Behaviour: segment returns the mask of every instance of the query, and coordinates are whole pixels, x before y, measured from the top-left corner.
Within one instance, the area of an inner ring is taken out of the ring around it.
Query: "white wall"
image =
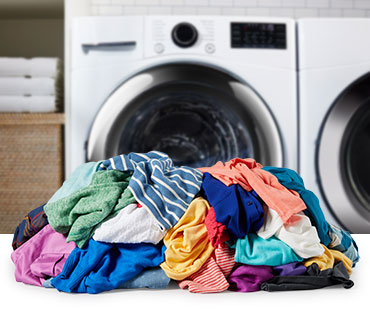
[[[370,17],[370,0],[88,0],[90,8],[90,15],[134,15],[138,14],[182,15],[240,15],[265,16],[306,17]]]

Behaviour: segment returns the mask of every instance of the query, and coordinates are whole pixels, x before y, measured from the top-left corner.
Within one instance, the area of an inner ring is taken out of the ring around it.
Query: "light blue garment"
[[[128,289],[143,288],[158,289],[162,289],[167,288],[170,281],[171,280],[161,268],[157,267],[158,268],[151,268],[147,269],[142,272],[137,276],[121,284],[117,289]]]
[[[166,274],[160,267],[155,267],[157,268],[152,268],[146,269],[139,274],[135,277],[123,283],[116,288],[119,289],[130,289],[143,288],[158,289],[162,289],[167,288],[170,282],[170,278]],[[55,288],[51,283],[52,277],[43,282],[42,286],[46,288]]]
[[[235,245],[231,246],[235,248],[235,261],[244,264],[255,265],[278,266],[294,262],[300,262],[304,260],[295,254],[295,253],[287,244],[273,236],[268,239],[264,239],[253,233],[249,233],[242,239],[237,239]]]
[[[147,153],[131,153],[127,155],[119,155],[102,162],[98,170],[109,170],[132,171],[133,174],[128,187],[137,201],[151,212],[158,222],[162,230],[167,230],[175,225],[185,212],[196,194],[199,192],[202,182],[202,174],[199,170],[185,166],[175,167],[172,161],[166,154],[156,151],[152,151]]]
[[[339,228],[339,227],[330,224],[331,229],[329,232],[330,238],[331,236],[332,242],[328,246],[328,248],[342,252],[346,256],[353,262],[352,268],[353,266],[354,268],[359,259],[359,254],[357,245],[348,232]]]
[[[53,278],[50,278],[46,280],[42,283],[42,286],[45,288],[54,288],[54,287],[51,283],[51,282]]]
[[[91,183],[93,175],[97,170],[101,162],[89,162],[83,164],[73,171],[71,175],[55,193],[47,203],[52,203],[64,198],[81,189],[88,186]]]

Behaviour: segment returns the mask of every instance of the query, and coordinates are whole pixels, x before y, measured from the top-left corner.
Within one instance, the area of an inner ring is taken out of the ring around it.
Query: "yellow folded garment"
[[[334,264],[338,262],[342,261],[349,275],[351,275],[352,271],[352,261],[342,253],[340,251],[329,249],[326,246],[322,245],[324,249],[324,253],[320,256],[311,258],[302,262],[308,268],[311,264],[316,263],[321,271],[326,269],[333,268]]]
[[[209,203],[200,196],[192,201],[184,214],[174,227],[168,230],[167,234],[163,240],[166,247],[165,256],[165,260],[160,266],[165,272],[169,278],[177,280],[182,280],[199,270],[212,253],[214,249],[211,244],[208,235],[207,229],[204,223],[205,217],[210,207]]]

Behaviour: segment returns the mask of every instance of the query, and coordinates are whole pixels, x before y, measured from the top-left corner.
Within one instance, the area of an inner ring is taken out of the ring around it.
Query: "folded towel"
[[[0,112],[54,112],[57,110],[56,97],[54,96],[32,96],[28,97],[24,96],[0,96]]]
[[[52,78],[48,78],[44,77],[40,78],[13,77],[12,77],[0,77],[0,95],[7,96],[23,96],[27,95],[36,96],[53,96],[57,95],[57,90],[60,94],[60,91],[56,86],[56,80]]]
[[[46,77],[57,78],[58,74],[61,69],[60,60],[57,58],[31,58],[33,59],[20,58],[0,57],[0,77],[17,76]]]

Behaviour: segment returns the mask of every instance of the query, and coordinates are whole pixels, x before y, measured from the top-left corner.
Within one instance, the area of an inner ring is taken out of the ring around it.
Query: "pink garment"
[[[251,191],[253,189],[266,204],[269,207],[275,210],[280,216],[283,222],[287,222],[292,215],[306,209],[306,205],[305,204],[297,192],[288,189],[281,185],[276,177],[270,173],[262,169],[262,165],[258,163],[253,159],[249,158],[245,159],[236,158],[229,161],[224,164],[220,161],[211,167],[199,168],[202,173],[207,172],[228,186],[232,184],[238,184],[247,191]]]
[[[48,224],[35,235],[11,254],[11,258],[15,266],[15,277],[17,281],[32,285],[41,286],[47,277],[55,277],[61,272],[70,253],[76,246],[74,242],[66,243],[66,237],[63,235],[54,231]]]
[[[208,212],[205,219],[205,224],[208,232],[208,236],[213,247],[216,247],[224,242],[229,240],[229,234],[227,233],[227,229],[225,225],[216,221],[216,217],[215,212],[213,207],[211,207],[208,211]]]
[[[234,255],[235,251],[224,244],[218,246],[199,270],[182,281],[178,281],[178,285],[182,290],[188,288],[189,291],[195,293],[213,293],[225,291],[230,286],[226,278],[229,275],[235,264]]]

